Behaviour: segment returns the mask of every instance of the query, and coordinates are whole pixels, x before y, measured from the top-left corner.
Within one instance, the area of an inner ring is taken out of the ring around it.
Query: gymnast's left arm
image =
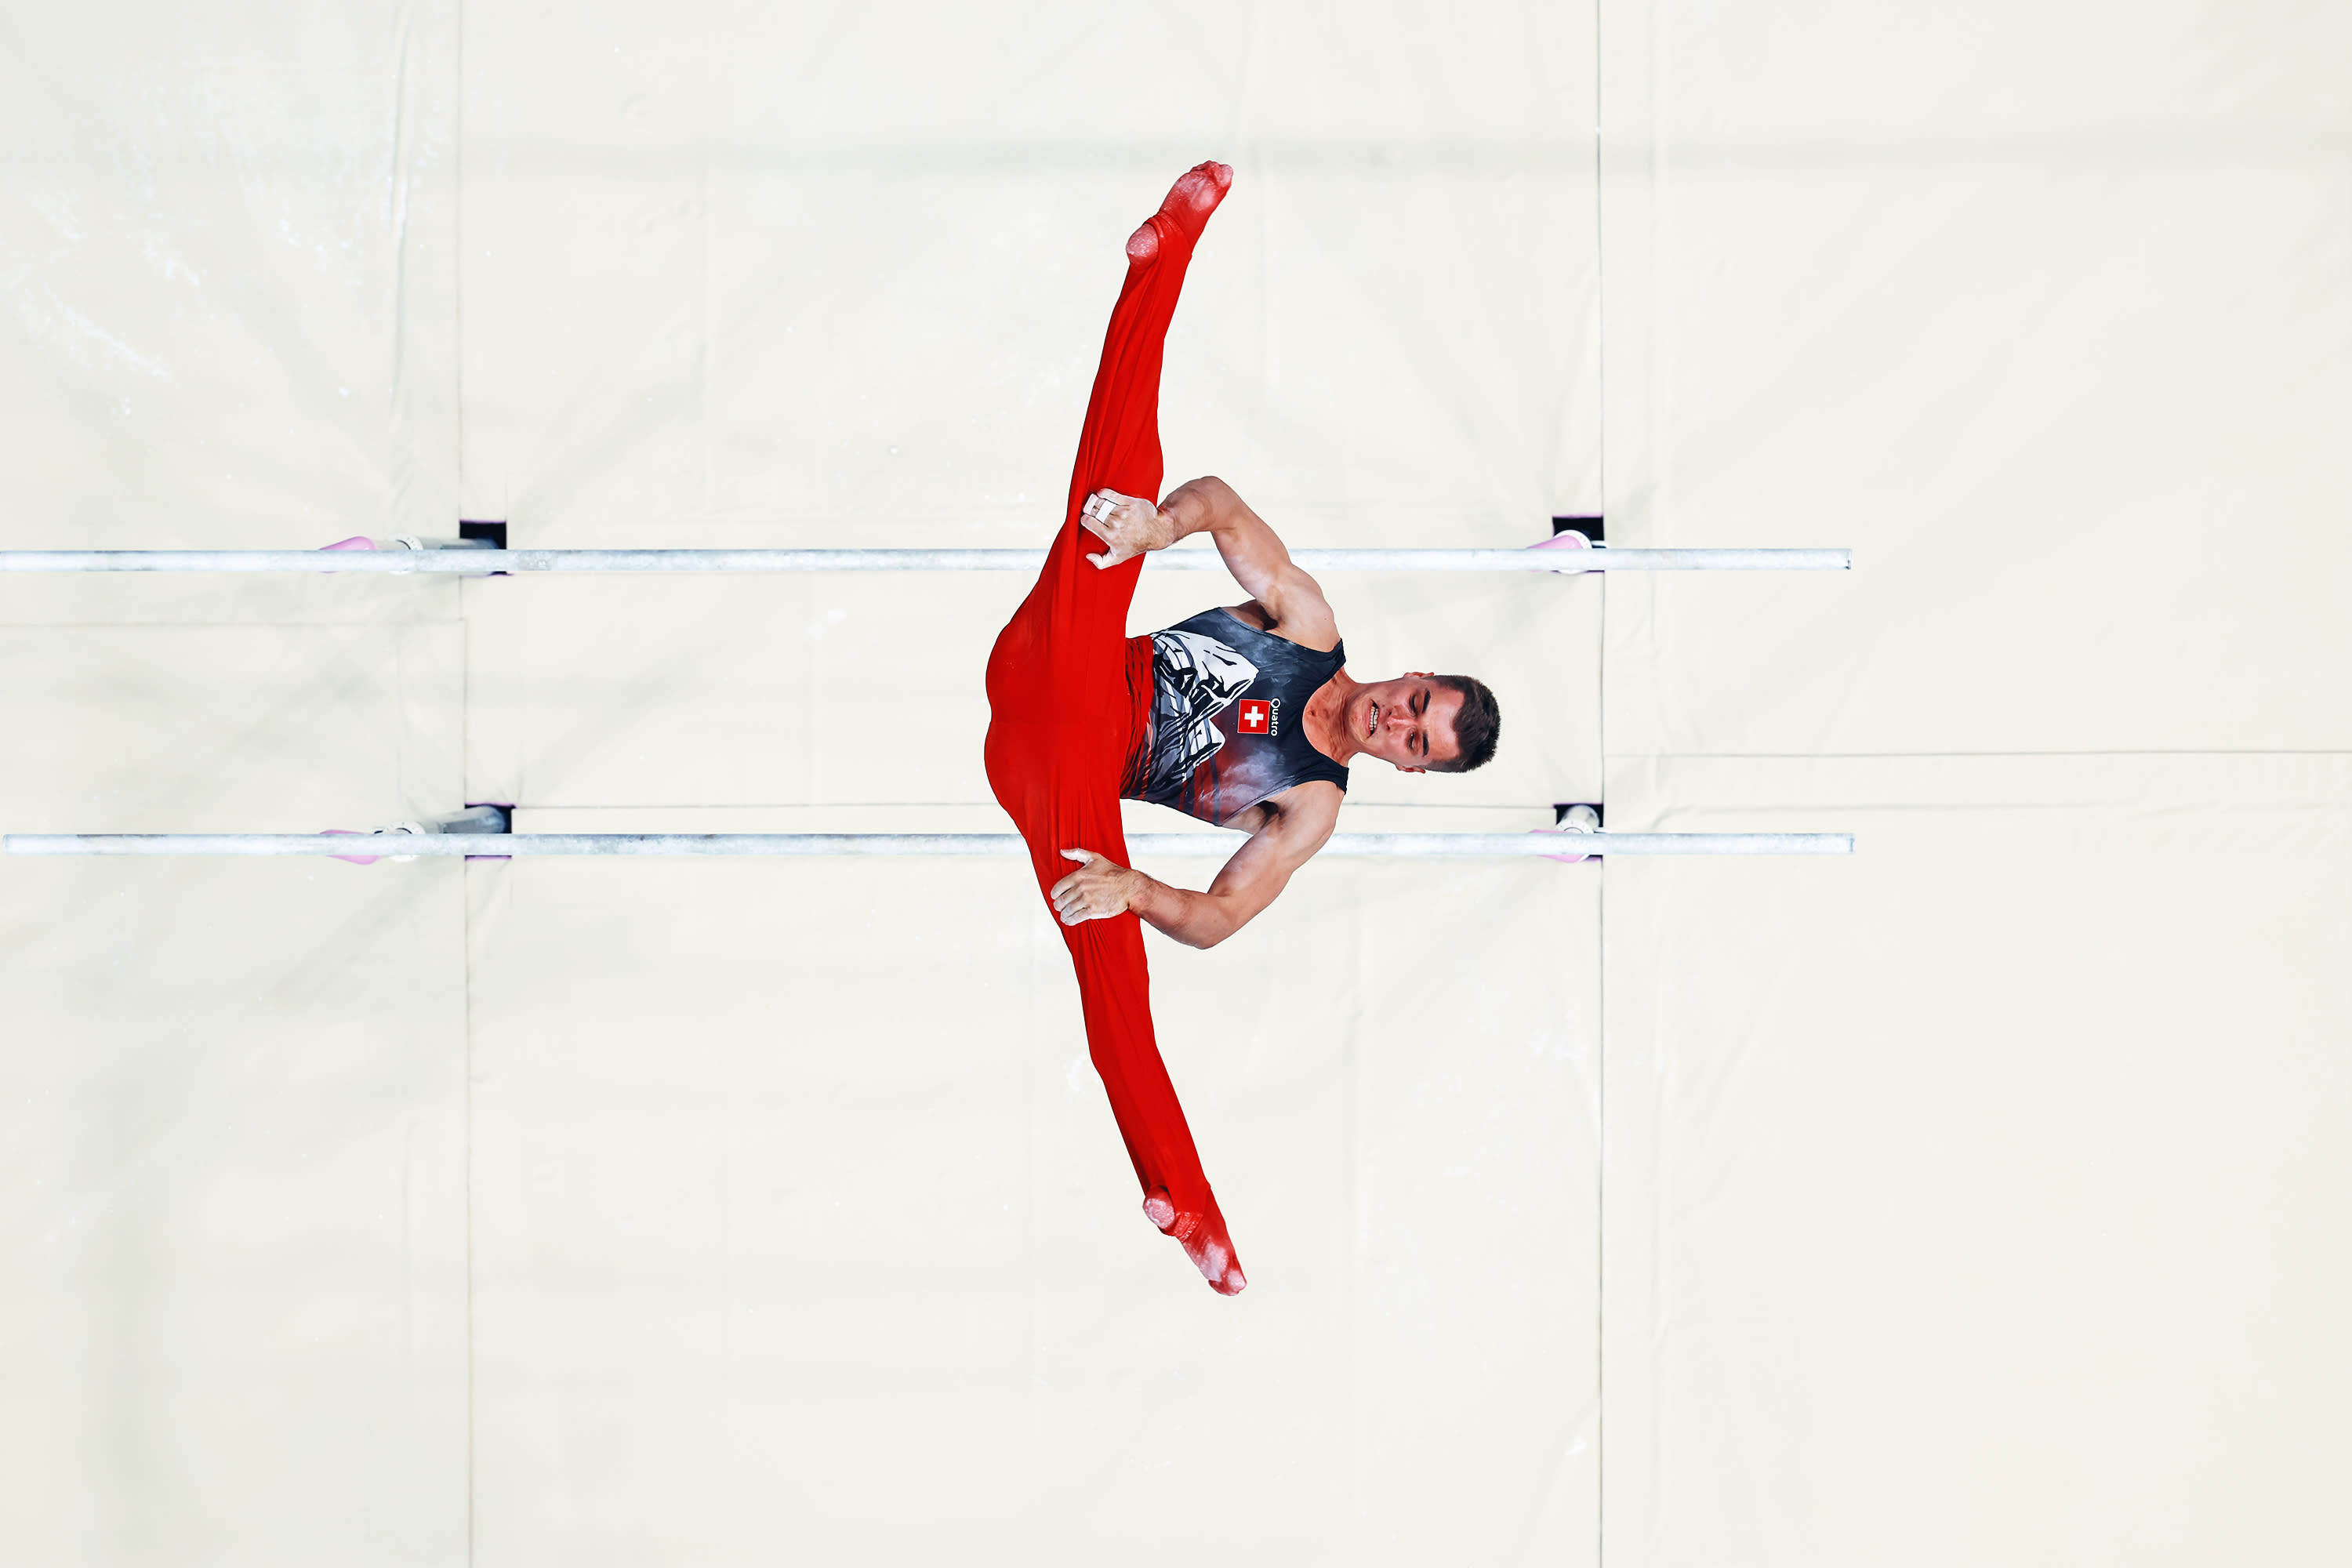
[[[1130,910],[1165,934],[1192,947],[1209,949],[1234,932],[1274,901],[1294,873],[1327,842],[1337,821],[1336,805],[1327,815],[1309,802],[1271,814],[1220,871],[1205,892],[1176,888],[1086,849],[1066,849],[1066,857],[1084,864],[1055,885],[1050,894],[1059,920],[1071,925]]]

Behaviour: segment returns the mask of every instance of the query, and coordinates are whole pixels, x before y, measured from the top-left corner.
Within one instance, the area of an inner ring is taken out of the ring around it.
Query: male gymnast
[[[1500,720],[1492,693],[1475,679],[1418,672],[1367,684],[1349,676],[1335,616],[1316,582],[1293,563],[1275,532],[1219,479],[1195,479],[1152,505],[1163,472],[1156,409],[1164,339],[1195,244],[1233,180],[1230,167],[1207,162],[1186,173],[1127,245],[1128,274],[1110,321],[1079,445],[1065,519],[1036,584],[995,643],[988,666],[987,770],[994,794],[1019,826],[1076,966],[1090,1049],[1145,1194],[1145,1213],[1225,1295],[1246,1284],[1155,1041],[1139,919],[1189,946],[1212,947],[1265,909],[1334,830],[1351,760],[1373,756],[1406,773],[1469,771],[1493,755]],[[1129,638],[1124,626],[1143,553],[1205,531],[1250,600],[1229,609],[1211,609],[1155,635]],[[1150,800],[1250,836],[1203,892],[1171,887],[1126,866],[1120,799]]]

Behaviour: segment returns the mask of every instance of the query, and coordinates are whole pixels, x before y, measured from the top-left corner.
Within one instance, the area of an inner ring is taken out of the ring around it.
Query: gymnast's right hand
[[[1176,537],[1175,521],[1149,500],[1128,496],[1108,489],[1096,490],[1081,506],[1079,522],[1108,546],[1104,553],[1087,556],[1098,569],[1107,569],[1150,551],[1166,548]]]

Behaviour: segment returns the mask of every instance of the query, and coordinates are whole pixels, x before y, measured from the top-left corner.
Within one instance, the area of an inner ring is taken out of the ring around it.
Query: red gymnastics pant
[[[1077,868],[1062,851],[1080,847],[1128,864],[1118,799],[1137,726],[1149,724],[1149,662],[1132,671],[1125,621],[1141,563],[1139,558],[1102,571],[1085,559],[1106,547],[1077,522],[1081,503],[1097,489],[1156,500],[1163,475],[1157,419],[1163,342],[1196,238],[1230,172],[1187,175],[1130,244],[1129,273],[1112,314],[1078,448],[1065,518],[1036,584],[995,643],[986,674],[992,713],[985,756],[992,788],[1025,838],[1041,893]],[[1155,1039],[1141,924],[1133,912],[1058,927],[1076,967],[1089,1047],[1156,1225],[1175,1238],[1218,1291],[1235,1294],[1245,1283]]]

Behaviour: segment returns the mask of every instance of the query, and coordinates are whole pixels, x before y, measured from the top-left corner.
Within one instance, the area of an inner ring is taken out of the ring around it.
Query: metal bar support
[[[8,835],[0,844],[6,854],[25,856],[352,857],[356,851],[423,858],[575,856],[856,856],[940,857],[1027,856],[1027,847],[1017,834],[502,834],[443,830],[396,839],[396,850],[382,837],[304,835]],[[1821,833],[1654,834],[1600,831],[1589,833],[1523,833],[1337,834],[1321,853],[1357,857],[1425,858],[1504,858],[1582,856],[1848,855],[1854,847],[1851,835]],[[1186,833],[1129,835],[1127,845],[1131,855],[1225,858],[1240,846],[1239,837]]]
[[[436,542],[424,549],[284,551],[0,551],[0,573],[39,574],[75,573],[338,574],[457,575],[532,573],[755,573],[991,571],[1034,573],[1045,560],[1042,549],[681,549],[606,550],[479,548],[470,542]],[[1615,571],[1847,571],[1852,552],[1843,549],[1293,549],[1291,558],[1309,570],[1578,574]],[[1154,571],[1223,571],[1223,560],[1214,549],[1187,548],[1154,552],[1146,563]]]

